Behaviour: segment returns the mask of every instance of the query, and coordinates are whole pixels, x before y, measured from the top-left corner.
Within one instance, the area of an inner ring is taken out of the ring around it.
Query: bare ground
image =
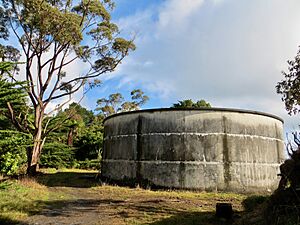
[[[247,197],[244,195],[217,193],[206,193],[171,191],[154,191],[137,188],[129,188],[105,185],[99,186],[95,186],[95,181],[89,177],[92,174],[70,174],[49,177],[40,177],[39,182],[47,186],[48,190],[56,197],[43,202],[44,207],[40,212],[30,216],[20,224],[33,225],[97,225],[101,224],[106,225],[114,224],[118,225],[133,224],[146,224],[159,225],[172,224],[189,225],[194,224],[203,225],[232,224],[232,222],[227,222],[222,220],[218,220],[214,217],[215,211],[215,206],[217,202],[231,202],[235,211],[236,219],[243,213],[242,201]]]

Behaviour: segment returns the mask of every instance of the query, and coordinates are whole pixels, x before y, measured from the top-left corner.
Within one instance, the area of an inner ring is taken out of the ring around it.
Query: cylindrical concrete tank
[[[137,183],[146,182],[154,186],[171,188],[210,190],[245,191],[250,192],[272,190],[279,184],[277,176],[279,165],[284,160],[283,127],[283,122],[279,117],[259,112],[231,109],[211,108],[209,109],[155,109],[116,114],[105,119],[104,124],[104,147],[101,173],[103,178],[116,181],[133,181]]]

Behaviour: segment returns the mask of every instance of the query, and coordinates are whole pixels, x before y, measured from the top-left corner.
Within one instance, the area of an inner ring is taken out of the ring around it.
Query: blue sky
[[[107,96],[112,93],[121,92],[125,97],[129,97],[130,90],[141,88],[151,99],[143,108],[169,107],[178,100],[189,99],[205,99],[215,107],[222,107],[237,108],[261,111],[278,115],[284,119],[287,130],[298,129],[299,115],[290,117],[285,110],[280,96],[276,94],[275,84],[283,78],[281,71],[287,70],[287,61],[295,56],[300,44],[300,0],[167,0],[116,0],[116,7],[112,14],[113,21],[118,24],[122,35],[128,37],[135,36],[136,51],[130,54],[117,69],[115,72],[101,77],[103,85],[90,91],[81,103],[86,107],[92,110],[96,108],[96,100]],[[86,69],[82,64],[78,63],[67,68],[67,72],[74,74]]]
[[[120,92],[125,95],[135,88],[142,88],[151,99],[143,108],[168,107],[178,100],[187,99],[205,99],[216,107],[224,107],[239,108],[266,112],[278,115],[284,119],[288,129],[297,129],[299,122],[299,116],[288,117],[280,98],[275,92],[275,84],[282,79],[281,71],[288,69],[286,61],[294,57],[300,44],[300,13],[299,15],[300,1],[296,0],[198,0],[117,0],[113,19],[119,26],[124,36],[136,35],[137,50],[124,60],[117,71],[102,78],[104,82],[103,86],[90,92],[83,102],[88,108],[95,108],[96,99],[107,96],[111,93]]]

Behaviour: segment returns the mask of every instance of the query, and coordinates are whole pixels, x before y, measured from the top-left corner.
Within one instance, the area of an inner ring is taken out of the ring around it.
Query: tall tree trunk
[[[44,111],[41,107],[37,106],[35,110],[35,133],[33,137],[33,146],[32,148],[28,150],[27,157],[28,155],[27,162],[28,162],[27,173],[28,175],[33,176],[37,173],[38,165],[38,163],[41,153],[45,140],[45,138],[41,135],[43,134],[43,130],[42,123],[44,115]]]
[[[73,146],[73,137],[74,129],[75,128],[71,127],[68,133],[67,144],[69,146]]]

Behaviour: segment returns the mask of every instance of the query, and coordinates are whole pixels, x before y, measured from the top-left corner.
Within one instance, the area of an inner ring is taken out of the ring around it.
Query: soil
[[[29,217],[26,222],[31,225],[71,225],[83,225],[106,224],[125,224],[120,222],[118,217],[113,214],[112,208],[122,203],[121,202],[110,200],[103,198],[95,191],[82,188],[67,187],[50,187],[51,192],[61,193],[69,197],[72,200],[63,200],[60,202],[54,202],[48,205],[43,209],[41,213]]]
[[[234,214],[239,217],[239,212],[243,210],[241,203],[242,201],[240,197],[230,197],[216,194],[216,195],[197,194],[186,192],[151,191],[138,188],[128,188],[105,185],[94,187],[88,181],[82,182],[83,186],[77,187],[69,182],[65,181],[70,185],[52,185],[47,180],[49,192],[55,195],[55,201],[51,198],[45,202],[42,210],[37,214],[29,216],[23,223],[27,225],[101,225],[150,224],[154,225],[177,224],[185,225],[196,224],[202,225],[232,224],[232,221],[216,220],[215,215],[215,207],[217,202],[231,202],[236,213]],[[62,195],[61,199],[56,197]]]

